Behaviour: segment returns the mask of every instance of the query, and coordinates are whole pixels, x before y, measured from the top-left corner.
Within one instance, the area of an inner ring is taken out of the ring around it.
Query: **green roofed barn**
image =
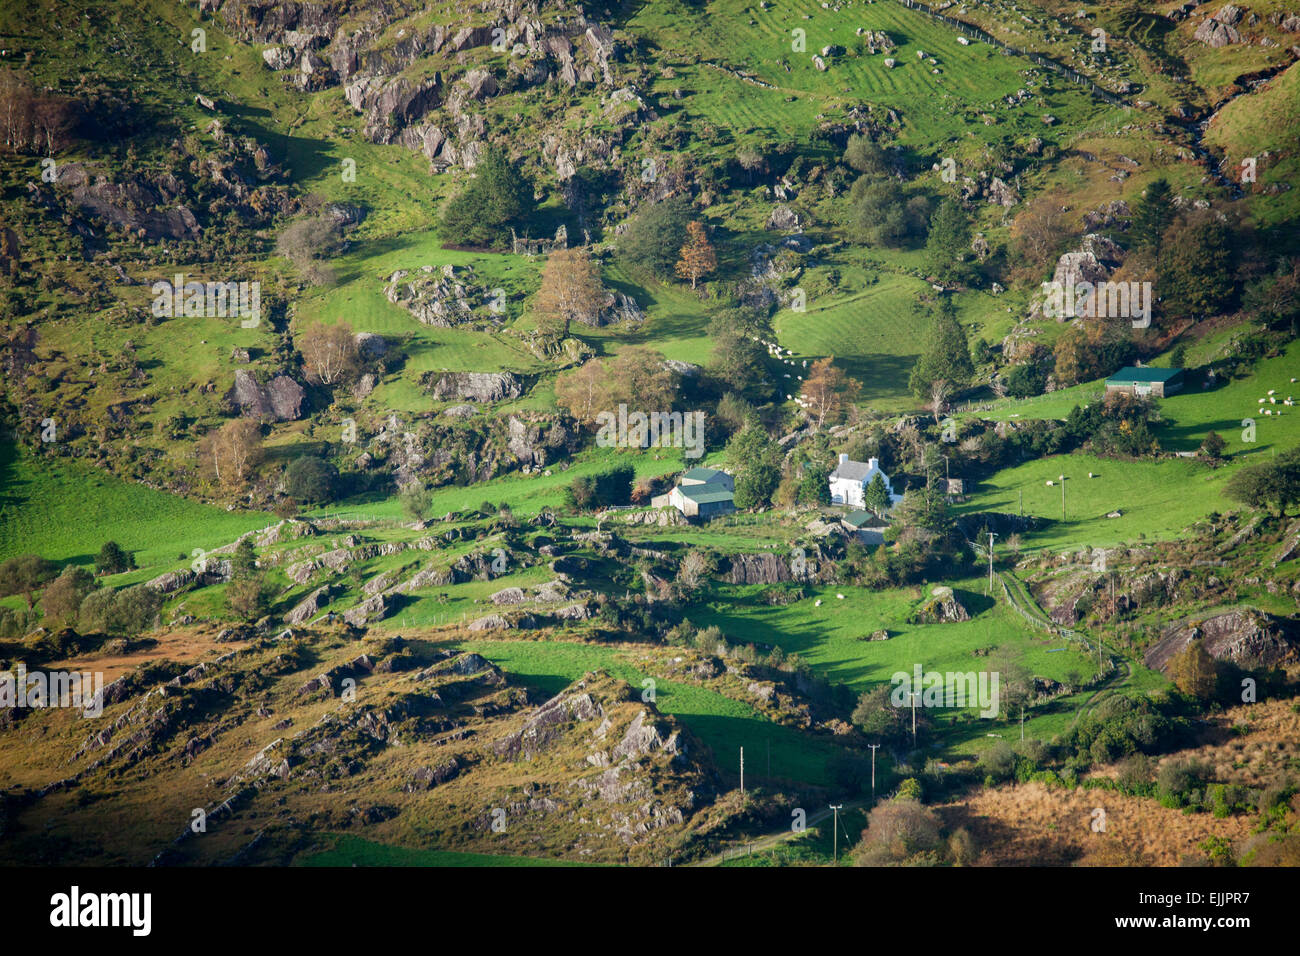
[[[1106,380],[1106,392],[1125,391],[1140,396],[1150,396],[1163,397],[1177,392],[1182,389],[1184,382],[1183,370],[1171,368],[1155,368],[1141,366],[1124,368]]]
[[[725,472],[703,467],[695,467],[683,474],[680,485],[675,487],[669,494],[652,499],[652,507],[672,506],[688,517],[696,517],[706,520],[722,515],[734,513],[734,478]]]

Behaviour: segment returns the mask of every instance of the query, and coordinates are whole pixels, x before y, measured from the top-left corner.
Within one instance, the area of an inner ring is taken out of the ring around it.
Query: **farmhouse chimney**
[[[869,468],[872,472],[878,470],[878,458],[874,457],[871,457],[868,462]]]
[[[839,463],[844,464],[848,462],[849,458],[846,453],[839,453]]]

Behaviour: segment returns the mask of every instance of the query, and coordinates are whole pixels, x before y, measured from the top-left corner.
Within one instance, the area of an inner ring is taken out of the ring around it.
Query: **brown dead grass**
[[[964,803],[939,807],[948,828],[966,827],[981,850],[980,865],[1067,865],[1101,859],[1117,861],[1123,859],[1152,866],[1177,866],[1185,855],[1199,856],[1198,843],[1215,834],[1236,842],[1249,834],[1254,819],[1242,816],[1218,819],[1208,814],[1189,815],[1160,806],[1155,800],[1133,797],[1110,791],[1050,788],[1038,783],[987,788]],[[1105,832],[1093,832],[1094,809],[1105,811]]]

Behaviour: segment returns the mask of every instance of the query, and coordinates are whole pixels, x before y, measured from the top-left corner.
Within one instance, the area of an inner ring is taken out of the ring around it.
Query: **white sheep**
[[[1054,487],[1055,483],[1051,480],[1047,480],[1046,482],[1046,486],[1050,487]]]
[[[1094,473],[1090,472],[1089,471],[1087,477],[1091,479],[1095,477]]]

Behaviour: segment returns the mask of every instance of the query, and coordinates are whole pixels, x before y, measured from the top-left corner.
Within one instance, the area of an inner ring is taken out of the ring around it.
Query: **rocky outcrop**
[[[480,403],[495,402],[516,398],[522,394],[523,384],[519,376],[506,372],[451,372],[439,376],[429,389],[433,398],[438,401],[471,401]]]
[[[970,614],[958,599],[953,589],[945,586],[933,587],[930,596],[921,606],[914,610],[909,619],[910,624],[929,624],[970,620]]]
[[[324,585],[311,592],[287,613],[284,619],[287,624],[294,625],[304,624],[316,616],[325,605],[329,603],[331,590],[328,585]]]
[[[588,723],[605,716],[605,709],[585,689],[586,681],[579,681],[537,708],[525,721],[521,728],[498,741],[494,746],[495,753],[510,759],[530,759],[550,748],[573,723]]]
[[[258,384],[255,378],[247,370],[237,369],[234,384],[225,397],[238,408],[244,417],[282,421],[298,420],[303,417],[304,388],[286,375],[277,375],[264,386]]]
[[[1194,641],[1200,640],[1208,654],[1216,660],[1228,660],[1244,666],[1274,666],[1293,663],[1300,659],[1300,637],[1293,623],[1254,608],[1243,608],[1200,619],[1188,618],[1164,630],[1160,640],[1145,652],[1144,661],[1147,667],[1167,672],[1170,661]]]

